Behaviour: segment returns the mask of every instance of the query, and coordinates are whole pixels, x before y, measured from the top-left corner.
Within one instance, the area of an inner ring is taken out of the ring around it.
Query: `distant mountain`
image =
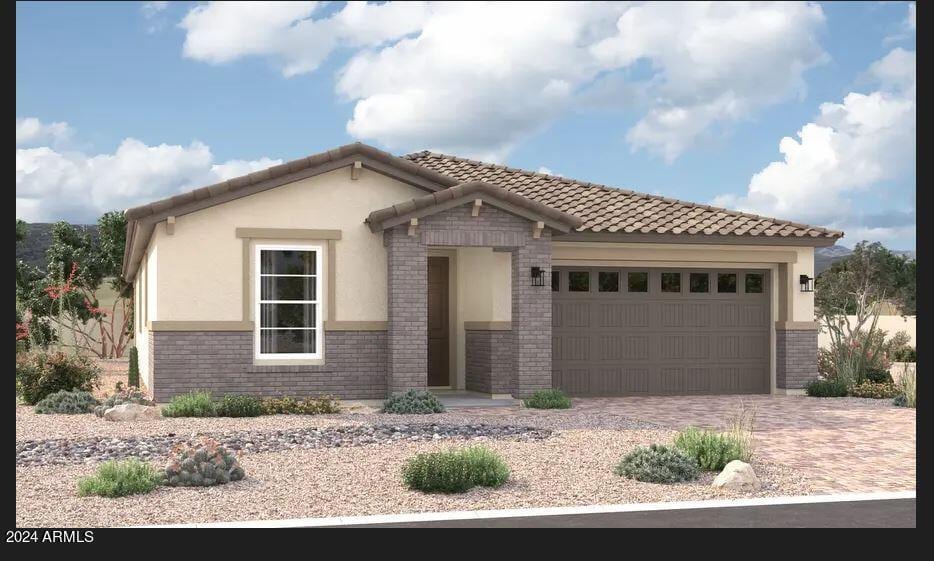
[[[834,245],[832,246],[815,248],[815,274],[819,274],[830,267],[832,264],[837,262],[852,254],[852,250],[842,245]],[[909,260],[916,260],[916,250],[891,250],[894,254],[907,256]]]
[[[52,223],[28,223],[25,240],[16,244],[16,259],[35,266],[45,271],[46,263],[45,258],[47,249],[51,243]],[[73,225],[79,229],[88,232],[95,242],[98,236],[98,225]]]

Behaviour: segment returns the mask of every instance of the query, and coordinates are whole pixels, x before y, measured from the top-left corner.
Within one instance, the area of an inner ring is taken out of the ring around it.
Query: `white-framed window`
[[[322,359],[322,314],[321,309],[322,247],[315,245],[262,245],[256,244],[254,257],[255,269],[254,286],[255,318],[254,356],[258,359]]]

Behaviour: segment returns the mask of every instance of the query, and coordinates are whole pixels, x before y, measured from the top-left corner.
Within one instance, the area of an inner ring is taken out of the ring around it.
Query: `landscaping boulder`
[[[762,486],[752,467],[748,464],[739,460],[733,460],[726,465],[722,471],[715,479],[713,483],[713,487],[728,489],[726,490],[746,492],[757,490]]]
[[[124,403],[108,409],[104,413],[104,419],[111,421],[126,421],[149,420],[159,419],[161,416],[157,407],[145,406],[133,403]]]

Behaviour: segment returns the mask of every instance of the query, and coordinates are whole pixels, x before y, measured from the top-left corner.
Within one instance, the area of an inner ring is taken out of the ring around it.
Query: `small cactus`
[[[169,461],[165,469],[166,481],[169,486],[210,486],[224,484],[242,479],[245,474],[236,457],[215,441],[209,438],[203,438],[200,442],[192,445],[182,444],[173,448]]]
[[[129,353],[128,385],[132,387],[139,387],[139,378],[140,376],[138,358],[138,351],[135,346],[130,348]]]

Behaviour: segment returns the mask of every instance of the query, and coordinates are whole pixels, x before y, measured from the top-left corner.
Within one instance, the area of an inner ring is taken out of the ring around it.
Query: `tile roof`
[[[481,181],[500,186],[510,191],[582,219],[584,224],[576,230],[583,232],[613,232],[652,234],[682,234],[814,238],[835,239],[843,236],[843,232],[653,195],[488,163],[427,151],[402,156],[409,161],[462,182]]]

